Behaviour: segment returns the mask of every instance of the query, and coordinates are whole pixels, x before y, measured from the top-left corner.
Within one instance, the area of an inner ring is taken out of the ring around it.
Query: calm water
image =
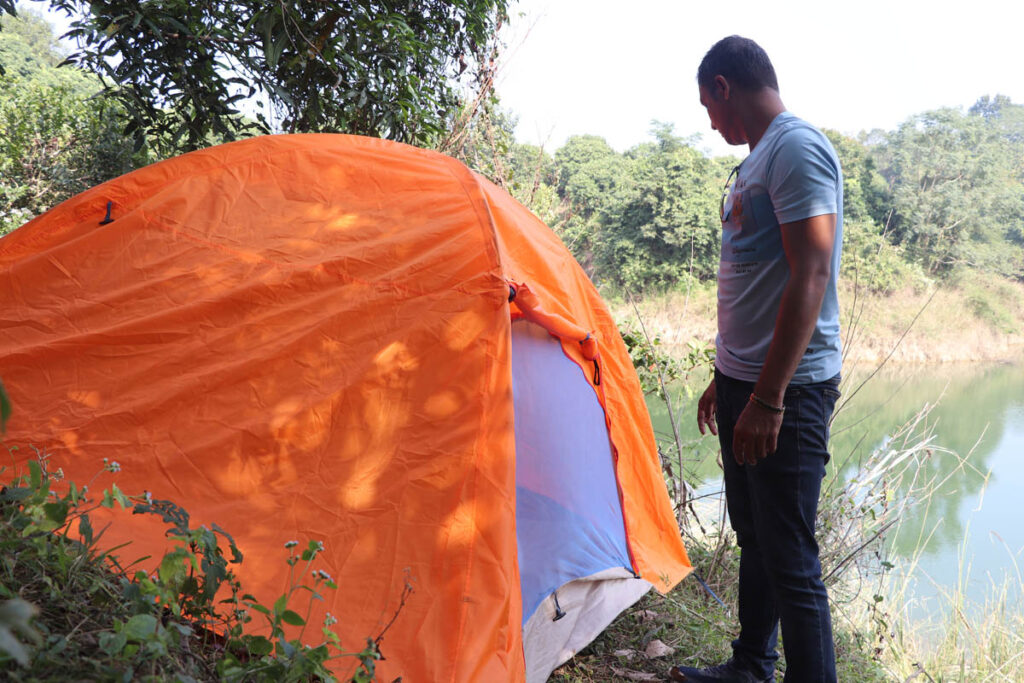
[[[838,412],[833,425],[831,468],[841,477],[848,477],[872,450],[887,443],[890,436],[928,404],[933,406],[926,423],[933,429],[934,453],[925,459],[920,475],[941,483],[928,505],[913,506],[901,521],[899,534],[889,539],[893,563],[916,576],[915,597],[928,612],[928,603],[942,587],[957,583],[964,574],[968,598],[981,603],[991,582],[1002,584],[1007,574],[1019,589],[1020,566],[1024,570],[1024,365],[953,365],[886,368],[857,390],[870,368],[848,370],[842,389],[847,402]],[[684,441],[691,444],[693,454],[685,465],[693,482],[700,482],[700,490],[709,492],[721,488],[721,475],[716,461],[717,443],[713,436],[701,439],[695,424],[696,396],[687,397],[684,389],[678,388],[672,393]],[[651,396],[648,403],[659,439],[672,439],[666,404]]]

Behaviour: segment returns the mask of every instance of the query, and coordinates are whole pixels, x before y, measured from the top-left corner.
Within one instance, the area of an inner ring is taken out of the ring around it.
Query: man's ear
[[[713,82],[713,94],[716,99],[724,101],[729,99],[731,92],[731,88],[729,82],[721,75],[715,75]]]

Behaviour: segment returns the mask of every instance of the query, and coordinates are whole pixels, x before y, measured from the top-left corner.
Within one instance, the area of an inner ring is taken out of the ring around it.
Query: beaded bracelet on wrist
[[[779,406],[775,406],[762,399],[752,392],[749,397],[749,401],[756,404],[760,407],[773,413],[781,415],[785,412],[785,405]]]

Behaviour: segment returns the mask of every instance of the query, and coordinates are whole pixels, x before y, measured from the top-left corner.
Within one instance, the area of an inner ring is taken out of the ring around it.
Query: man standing
[[[836,284],[842,241],[842,177],[839,162],[829,141],[821,132],[784,109],[774,69],[764,49],[748,39],[733,35],[713,45],[697,70],[700,98],[713,126],[730,145],[749,144],[750,155],[731,173],[720,211],[723,227],[719,278],[715,376],[699,401],[697,420],[702,434],[706,427],[720,438],[729,516],[741,550],[739,585],[740,636],[733,642],[733,656],[726,664],[704,669],[674,667],[671,678],[692,683],[773,681],[780,623],[786,657],[786,683],[836,681],[831,621],[814,532],[818,499],[828,457],[828,424],[837,399],[841,358]]]

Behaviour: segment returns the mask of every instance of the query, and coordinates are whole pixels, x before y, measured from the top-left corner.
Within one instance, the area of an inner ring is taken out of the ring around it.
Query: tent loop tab
[[[555,609],[555,615],[551,621],[557,621],[565,617],[567,613],[561,609],[558,599],[557,590],[552,593],[552,598],[554,603]]]
[[[111,216],[113,201],[108,201],[106,205],[106,214],[103,220],[98,223],[102,226],[110,223],[114,220]]]

